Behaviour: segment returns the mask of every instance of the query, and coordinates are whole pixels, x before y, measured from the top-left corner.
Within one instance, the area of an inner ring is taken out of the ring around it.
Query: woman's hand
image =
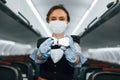
[[[40,57],[44,58],[48,58],[50,56],[51,46],[53,43],[54,42],[52,38],[49,38],[43,42],[40,46],[39,49],[40,53]]]

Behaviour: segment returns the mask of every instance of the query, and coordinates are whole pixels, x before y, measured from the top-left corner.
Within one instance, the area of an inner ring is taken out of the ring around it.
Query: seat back
[[[31,64],[26,62],[19,62],[15,61],[11,63],[13,64],[12,65],[19,67],[21,70],[23,78],[26,79],[30,80],[34,80],[34,73],[33,75],[34,71],[33,73],[33,68]]]
[[[0,64],[8,65],[16,67],[16,68],[20,70],[18,70],[21,74],[22,72],[22,75],[23,79],[28,80],[26,79],[30,80],[34,80],[38,79],[39,69],[38,65],[34,63],[36,62],[32,61],[33,60],[29,58],[29,55],[20,55],[18,56],[5,56],[3,57],[5,58],[1,59]]]
[[[120,73],[116,72],[107,72],[102,71],[98,72],[95,72],[90,75],[88,80],[120,80]]]
[[[86,67],[82,67],[80,71],[80,74],[78,76],[78,80],[87,80],[89,75],[94,71],[101,71],[103,69],[100,67],[96,67],[84,66]]]
[[[4,65],[0,65],[0,80],[19,80],[18,75],[19,74],[16,68],[15,68],[11,66]]]
[[[33,71],[32,69],[33,73],[32,75],[34,76],[34,80],[37,80],[39,76],[39,72],[40,68],[39,70],[40,66],[39,68],[40,65],[35,63],[33,60],[27,60],[23,61],[26,63],[30,63],[33,67]]]

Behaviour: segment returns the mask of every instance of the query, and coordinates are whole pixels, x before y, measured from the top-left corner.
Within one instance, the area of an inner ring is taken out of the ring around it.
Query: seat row
[[[39,66],[32,61],[29,57],[29,55],[26,55],[22,56],[7,56],[1,59],[0,62],[0,80],[37,80],[37,79],[38,75],[37,77],[39,70]]]

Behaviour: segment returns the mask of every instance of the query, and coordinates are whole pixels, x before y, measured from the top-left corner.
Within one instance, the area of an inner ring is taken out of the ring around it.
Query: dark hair
[[[64,10],[67,15],[67,21],[69,22],[70,21],[70,17],[68,12],[64,7],[62,4],[58,4],[60,5],[56,5],[51,8],[48,12],[47,14],[46,21],[49,22],[49,17],[52,12],[57,9],[61,9]]]

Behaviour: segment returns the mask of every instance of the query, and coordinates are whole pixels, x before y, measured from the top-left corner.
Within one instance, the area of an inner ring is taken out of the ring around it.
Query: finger
[[[73,39],[70,35],[66,35],[67,38],[68,36],[70,45],[74,44],[73,43]]]
[[[66,51],[66,47],[65,46],[61,46],[61,49],[64,51]]]
[[[46,43],[54,39],[50,38],[47,38],[49,39],[45,40]]]
[[[47,44],[49,46],[51,46],[53,44],[54,40],[51,39]]]

